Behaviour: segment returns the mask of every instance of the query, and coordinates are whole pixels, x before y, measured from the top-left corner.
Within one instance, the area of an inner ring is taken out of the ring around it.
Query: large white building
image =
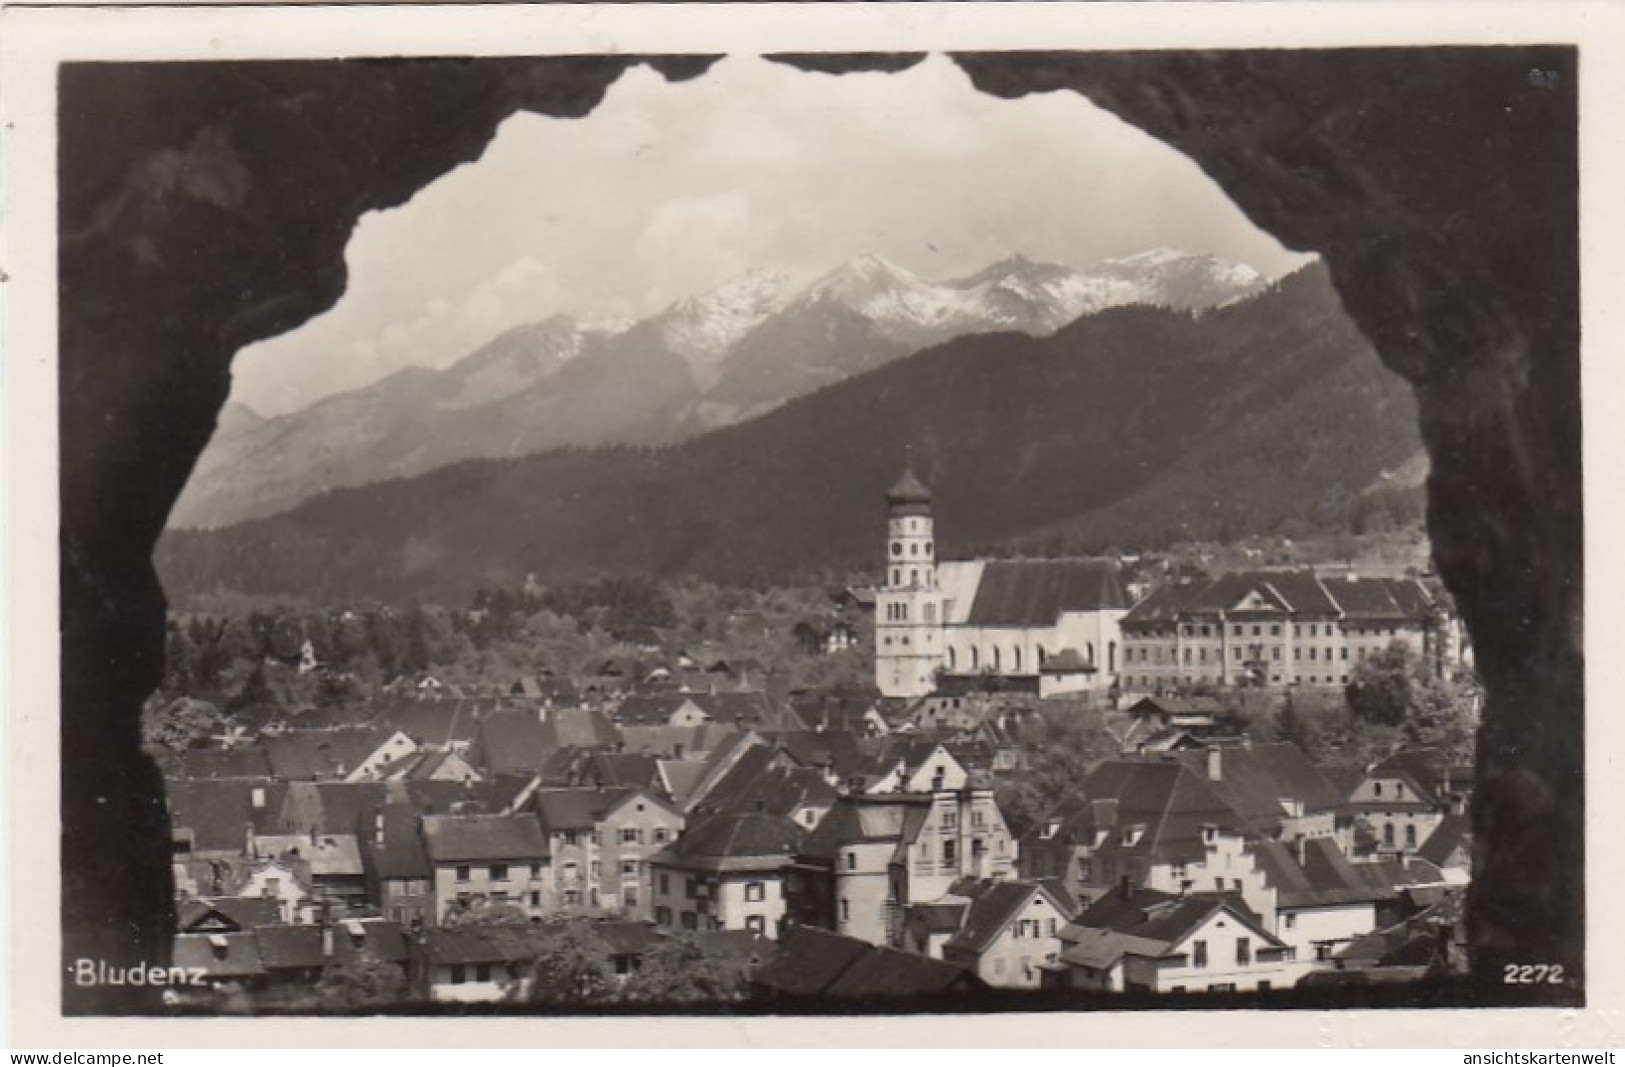
[[[1116,564],[1091,560],[1016,560],[936,562],[931,493],[910,471],[888,493],[889,516],[885,582],[876,594],[876,682],[883,695],[915,698],[934,691],[939,674],[1030,679],[1041,695],[1109,687],[1118,669],[1121,640],[1117,623],[1128,607]]]

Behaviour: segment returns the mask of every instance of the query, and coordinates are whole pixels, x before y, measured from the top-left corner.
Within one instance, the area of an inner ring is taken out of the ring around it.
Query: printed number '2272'
[[[1507,964],[1504,968],[1503,980],[1504,984],[1560,984],[1563,980],[1564,967],[1560,964],[1543,964],[1533,965]]]

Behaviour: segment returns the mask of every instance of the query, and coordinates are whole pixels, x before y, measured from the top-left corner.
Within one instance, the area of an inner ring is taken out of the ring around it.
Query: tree
[[[186,749],[224,726],[224,718],[213,704],[188,697],[181,697],[165,703],[156,697],[144,711],[142,719],[143,741],[148,748],[161,747],[177,750]]]
[[[627,1000],[646,1003],[684,1004],[688,1003],[737,1001],[744,996],[748,978],[746,968],[738,962],[711,950],[693,932],[679,931],[664,937],[643,959],[641,964],[628,981],[622,994]]]
[[[1407,645],[1397,641],[1355,666],[1345,690],[1349,710],[1359,720],[1376,725],[1397,726],[1404,722],[1412,705],[1414,684],[1418,670],[1415,656]]]
[[[588,922],[564,922],[537,956],[524,987],[524,996],[530,1003],[564,1005],[577,1005],[605,1001],[611,997],[613,978],[610,947]]]
[[[521,907],[506,901],[499,901],[482,896],[464,902],[455,900],[449,904],[440,924],[444,927],[497,925],[529,925],[529,916]]]
[[[408,984],[406,974],[399,965],[379,960],[357,959],[340,964],[332,964],[324,971],[318,987],[325,1003],[344,1008],[374,1007],[398,1004],[407,998]]]

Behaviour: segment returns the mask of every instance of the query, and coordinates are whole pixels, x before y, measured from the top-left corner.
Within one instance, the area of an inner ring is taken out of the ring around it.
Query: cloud
[[[350,288],[334,311],[299,331],[246,351],[238,359],[236,396],[271,414],[412,365],[446,366],[509,327],[564,312],[585,320],[642,316],[754,266],[809,277],[861,252],[877,252],[932,277],[961,276],[1013,251],[1077,266],[1162,245],[1221,255],[1276,274],[1298,261],[1248,222],[1191,161],[1073,93],[1056,91],[1007,101],[978,93],[953,61],[938,55],[898,74],[821,75],[750,56],[730,56],[701,78],[674,84],[642,66],[626,72],[589,116],[571,121],[524,113],[505,122],[481,159],[445,176],[398,209],[365,216],[347,248]]]

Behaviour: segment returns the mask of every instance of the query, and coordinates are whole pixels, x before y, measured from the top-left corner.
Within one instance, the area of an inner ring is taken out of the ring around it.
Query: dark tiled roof
[[[1260,926],[1256,917],[1238,894],[1199,893],[1178,897],[1151,890],[1137,890],[1125,898],[1121,893],[1110,893],[1085,910],[1076,920],[1076,926],[1093,929],[1107,929],[1149,941],[1162,942],[1171,946],[1184,939],[1219,909],[1228,908],[1258,936],[1267,942],[1276,943],[1276,939]]]
[[[363,854],[369,867],[381,879],[415,879],[432,877],[433,869],[424,848],[416,809],[404,804],[388,804],[377,809],[376,817],[382,819],[383,841],[377,841],[376,826],[362,830],[361,837]]]
[[[264,925],[253,930],[263,966],[267,971],[278,970],[322,968],[327,959],[323,952],[321,930],[314,926]]]
[[[819,772],[806,768],[785,766],[776,762],[777,753],[759,745],[750,751],[721,779],[710,789],[695,810],[702,812],[762,812],[788,816],[803,805],[833,804],[837,794]]]
[[[429,928],[423,932],[421,946],[424,958],[432,965],[460,965],[507,962],[508,958],[503,946],[499,946],[486,929],[475,926]]]
[[[918,478],[910,468],[905,471],[898,481],[887,491],[887,502],[893,506],[923,505],[928,507],[932,500],[932,493]]]
[[[755,983],[772,992],[792,996],[816,996],[825,993],[853,963],[870,952],[873,946],[864,941],[809,927],[791,926],[782,933],[777,956],[752,976]]]
[[[486,716],[479,724],[476,747],[485,769],[493,773],[527,773],[537,771],[551,751],[560,746],[551,743],[550,732],[544,729],[535,710],[504,709]]]
[[[189,970],[200,969],[211,979],[238,979],[264,976],[265,970],[256,937],[253,931],[221,934],[181,934],[174,939],[172,965]],[[223,943],[224,949],[215,948]]]
[[[501,702],[494,699],[418,698],[401,698],[388,702],[381,710],[379,721],[401,730],[420,743],[444,748],[472,741],[476,734],[480,718],[501,707]]]
[[[659,761],[655,756],[612,753],[594,753],[588,759],[585,772],[601,786],[635,786],[648,789],[658,788],[659,778]]]
[[[166,777],[180,779],[265,779],[271,776],[270,766],[264,750],[258,746],[233,749],[190,749],[179,753],[166,763]]]
[[[395,730],[387,728],[373,729],[295,730],[263,739],[266,755],[274,776],[285,781],[306,781],[342,777],[352,772],[386,743]]]
[[[1341,904],[1372,902],[1393,897],[1392,892],[1373,885],[1359,875],[1330,839],[1310,839],[1304,843],[1304,857],[1301,863],[1289,847],[1279,842],[1254,842],[1246,846],[1269,885],[1277,891],[1278,906],[1284,908],[1300,908]]]
[[[634,694],[628,697],[615,709],[614,720],[623,727],[631,725],[650,726],[661,726],[669,724],[671,717],[687,704],[693,703],[688,695],[677,693],[663,694]],[[695,707],[705,714],[709,714],[696,703]]]
[[[843,1000],[870,1001],[928,996],[981,985],[969,970],[958,965],[886,947],[876,947],[854,961],[824,993],[831,998]]]
[[[788,864],[800,850],[805,836],[801,827],[783,816],[759,813],[715,815],[700,822],[681,835],[677,841],[659,854],[655,859],[669,865],[698,870],[751,869]]]
[[[614,806],[631,793],[630,788],[599,789],[579,788],[551,789],[539,789],[534,796],[534,802],[544,833],[592,830]]]
[[[1470,853],[1471,843],[1471,821],[1464,815],[1451,814],[1444,817],[1418,850],[1416,855],[1442,868],[1459,846]]]
[[[614,723],[601,711],[595,708],[559,708],[547,712],[545,721],[541,723],[545,747],[553,748],[573,747],[585,750],[612,750],[621,743],[621,735]]]
[[[190,830],[194,852],[242,852],[246,846],[249,827],[260,833],[274,833],[281,829],[280,819],[287,788],[284,783],[234,779],[173,781],[165,784],[172,828]],[[260,807],[253,804],[257,789],[264,802]]]
[[[1100,853],[1133,852],[1168,860],[1195,859],[1204,854],[1203,827],[1209,825],[1232,830],[1240,828],[1244,821],[1197,775],[1178,762],[1119,760],[1102,763],[1086,778],[1083,793],[1092,800],[1116,800],[1114,830],[1100,847]],[[1144,828],[1136,844],[1128,844],[1125,836],[1136,825]]]
[[[1365,578],[1328,578],[1324,584],[1341,609],[1345,618],[1357,622],[1404,622],[1425,618],[1432,610],[1431,600],[1421,583],[1413,579]]]
[[[871,802],[842,797],[806,839],[801,853],[808,856],[832,859],[844,845],[868,842],[901,841],[905,828],[905,812],[921,805],[897,800]]]
[[[1127,605],[1117,565],[1093,561],[1033,561],[991,561],[984,565],[966,625],[994,627],[1052,626],[1064,612],[1082,612],[1124,609]]]
[[[926,933],[948,933],[953,934],[959,932],[964,924],[965,915],[970,906],[969,902],[937,902],[912,906],[908,908],[908,918],[911,923],[917,923]]]
[[[216,897],[184,901],[177,909],[177,929],[183,933],[191,933],[213,915],[233,926],[238,931],[249,930],[256,926],[279,922],[279,901],[261,897]]]
[[[549,854],[547,843],[535,816],[520,814],[507,816],[491,815],[469,816],[425,816],[422,821],[425,849],[431,861],[437,864],[466,861],[530,860],[544,858]]]
[[[333,961],[340,965],[361,960],[405,964],[409,956],[408,937],[405,929],[400,923],[378,919],[345,919],[332,924]]]

